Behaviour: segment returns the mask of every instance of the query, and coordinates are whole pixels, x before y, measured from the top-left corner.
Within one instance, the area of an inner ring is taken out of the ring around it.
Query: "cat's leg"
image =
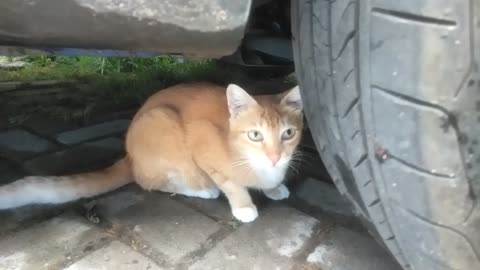
[[[194,141],[192,141],[194,157],[195,162],[203,172],[205,172],[221,190],[227,198],[231,207],[233,216],[243,222],[250,222],[254,220],[258,217],[258,212],[256,207],[253,203],[246,187],[239,184],[232,179],[231,170],[231,166],[228,147],[222,134],[223,131],[219,130],[216,126],[209,122],[198,122],[194,125],[190,126],[191,130],[196,130],[196,136]]]
[[[275,188],[271,189],[264,189],[263,191],[267,198],[274,200],[282,200],[288,198],[290,193],[288,189],[284,184],[281,184]]]
[[[253,203],[247,188],[240,185],[230,180],[223,174],[216,170],[211,167],[204,167],[211,179],[215,181],[218,186],[223,192],[227,198],[231,207],[233,216],[239,220],[246,223],[255,220],[258,216],[258,212],[256,207]],[[204,162],[202,165],[207,166]]]
[[[253,203],[247,188],[240,186],[234,182],[230,181],[226,181],[219,186],[225,194],[229,201],[234,217],[241,221],[246,223],[251,222],[258,217],[258,212],[256,207]]]

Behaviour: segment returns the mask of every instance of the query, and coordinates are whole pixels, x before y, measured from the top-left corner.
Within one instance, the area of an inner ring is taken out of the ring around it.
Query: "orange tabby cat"
[[[282,183],[291,158],[300,140],[303,127],[302,104],[298,86],[283,94],[253,97],[237,85],[230,84],[227,88],[205,83],[178,85],[161,91],[149,98],[135,116],[128,130],[126,138],[126,156],[107,169],[94,172],[67,176],[30,176],[0,187],[0,210],[35,203],[61,203],[81,198],[90,197],[113,190],[133,181],[145,189],[171,192],[188,196],[206,198],[217,198],[222,190],[228,199],[234,216],[242,222],[252,222],[258,215],[256,207],[253,203],[247,189],[254,188],[263,190],[266,196],[274,200],[286,199],[289,195],[289,190]]]

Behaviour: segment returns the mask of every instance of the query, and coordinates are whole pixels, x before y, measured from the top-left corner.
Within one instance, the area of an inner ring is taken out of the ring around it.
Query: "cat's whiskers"
[[[288,166],[288,168],[292,170],[295,175],[299,175],[300,174],[299,169],[295,166],[298,165],[294,162],[290,162]]]
[[[232,162],[233,167],[234,166],[247,164],[249,163],[248,160],[236,160]]]
[[[294,152],[293,153],[290,160],[288,164],[288,168],[292,170],[294,174],[299,175],[300,173],[299,168],[304,160],[304,159],[307,155],[302,151],[298,150]]]
[[[293,154],[292,156],[305,158],[309,158],[313,157],[313,153],[299,149],[297,149]]]
[[[242,174],[250,174],[252,170],[252,168],[248,159],[241,157],[237,157],[239,158],[235,158],[232,162],[232,167],[236,169],[238,169],[237,173]]]

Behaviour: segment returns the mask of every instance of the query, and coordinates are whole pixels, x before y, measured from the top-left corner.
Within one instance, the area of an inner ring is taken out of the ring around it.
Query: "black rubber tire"
[[[370,230],[391,252],[404,269],[428,270],[449,269],[480,270],[480,211],[477,201],[480,191],[480,83],[479,72],[480,20],[480,0],[381,0],[331,0],[292,0],[292,19],[296,67],[308,122],[321,156],[338,189],[354,204],[357,213],[365,222]]]

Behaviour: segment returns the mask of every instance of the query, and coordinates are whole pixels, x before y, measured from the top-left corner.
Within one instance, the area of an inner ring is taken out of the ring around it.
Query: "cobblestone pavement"
[[[392,258],[363,229],[351,215],[348,203],[344,202],[331,185],[306,176],[290,178],[292,197],[285,202],[272,202],[253,191],[254,199],[259,208],[260,217],[251,224],[241,224],[233,219],[225,198],[206,200],[190,198],[157,192],[146,192],[132,185],[98,198],[59,206],[32,206],[0,212],[0,270],[13,270],[66,269],[70,270],[91,269],[260,269],[385,270],[400,270]],[[14,129],[0,130],[0,184],[5,184],[27,174],[54,174],[73,173],[105,166],[123,154],[123,133],[129,122],[128,116],[122,119],[122,114],[117,114],[115,119],[85,127],[78,127],[38,121],[28,122]]]

